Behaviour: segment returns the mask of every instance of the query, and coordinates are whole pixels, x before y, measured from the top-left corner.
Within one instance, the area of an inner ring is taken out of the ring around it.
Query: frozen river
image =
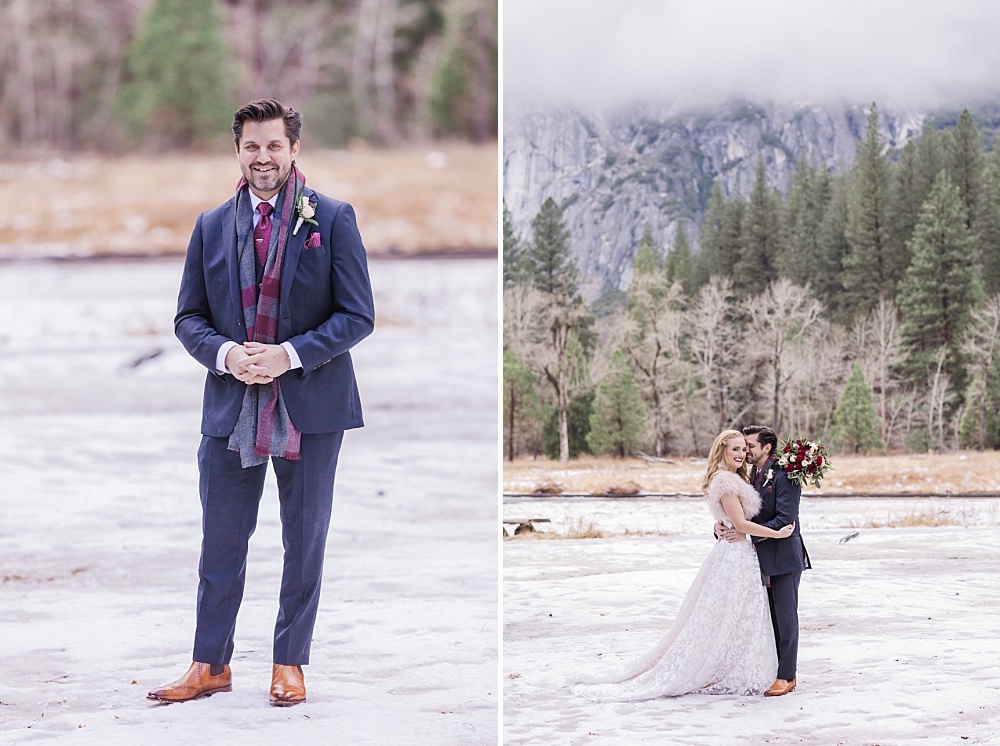
[[[237,627],[233,692],[166,708],[144,700],[147,690],[178,677],[190,661],[200,536],[196,462],[203,372],[171,335],[180,259],[139,262],[0,263],[0,446],[5,454],[0,488],[0,743],[21,744],[67,739],[85,744],[269,743],[492,744],[497,743],[498,544],[497,517],[497,262],[493,260],[372,261],[371,271],[378,315],[376,331],[353,354],[368,427],[347,434],[340,461],[322,601],[307,679],[309,702],[291,709],[269,708],[270,643],[277,603],[281,549],[275,485],[270,476],[249,555],[247,590]]]

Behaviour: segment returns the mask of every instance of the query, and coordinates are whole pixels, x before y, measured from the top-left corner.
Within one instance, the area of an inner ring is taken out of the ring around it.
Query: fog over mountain
[[[685,104],[715,103],[735,96],[758,100],[838,102],[879,100],[900,107],[943,107],[996,92],[1000,86],[996,73],[1000,66],[1000,3],[965,0],[690,0],[507,0],[503,4],[503,90],[505,107],[554,103],[594,106],[649,99]]]
[[[562,206],[585,281],[584,293],[592,301],[605,284],[624,289],[631,280],[631,261],[644,225],[649,224],[661,245],[669,245],[682,222],[695,240],[712,181],[720,178],[727,192],[748,194],[758,156],[763,159],[770,183],[785,193],[797,158],[804,155],[832,170],[850,167],[872,102],[879,106],[883,136],[890,148],[901,148],[929,123],[946,127],[960,108],[968,106],[990,121],[983,134],[988,145],[1000,121],[1000,43],[1000,3],[867,0],[794,2],[722,0],[621,0],[615,3],[561,0],[505,0],[503,23],[503,142],[504,200],[521,235],[530,236],[530,222],[547,196]]]

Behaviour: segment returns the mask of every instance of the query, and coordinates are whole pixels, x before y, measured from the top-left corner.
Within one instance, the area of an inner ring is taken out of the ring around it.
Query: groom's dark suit
[[[802,489],[790,481],[784,471],[777,466],[777,459],[773,457],[754,476],[753,482],[761,496],[761,509],[751,521],[772,529],[777,529],[794,522],[795,528],[792,535],[782,540],[752,536],[762,574],[768,578],[768,595],[778,657],[777,678],[792,681],[796,676],[799,629],[798,620],[798,589],[802,572],[811,567],[801,535],[799,523],[799,506]]]
[[[333,482],[343,431],[363,426],[361,404],[349,350],[374,330],[374,308],[365,254],[352,207],[304,188],[305,197],[316,204],[315,226],[305,222],[295,236],[290,235],[297,216],[293,212],[280,281],[280,301],[276,343],[290,342],[302,364],[277,378],[291,422],[301,431],[301,459],[272,458],[278,482],[284,553],[279,612],[274,634],[274,663],[299,666],[308,662],[333,497]],[[232,655],[236,616],[242,597],[249,537],[254,531],[267,464],[242,469],[239,454],[226,446],[239,416],[247,384],[216,370],[218,352],[225,342],[247,342],[241,298],[235,198],[199,216],[186,255],[174,331],[188,352],[209,370],[205,386],[201,430],[204,437],[199,451],[200,489],[203,508],[203,536],[194,660],[214,664],[228,663]]]

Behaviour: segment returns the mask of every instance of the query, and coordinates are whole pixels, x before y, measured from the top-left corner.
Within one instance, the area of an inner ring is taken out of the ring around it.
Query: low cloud
[[[961,0],[614,0],[503,0],[503,92],[505,105],[552,103],[609,105],[639,99],[695,104],[736,96],[783,101],[886,101],[896,105],[929,106],[962,103],[1000,93],[1000,3]]]

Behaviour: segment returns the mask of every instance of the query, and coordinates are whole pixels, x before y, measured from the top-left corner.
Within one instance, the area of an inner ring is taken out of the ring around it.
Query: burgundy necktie
[[[272,204],[263,201],[258,204],[257,209],[261,216],[254,230],[254,234],[255,249],[257,261],[260,266],[265,266],[269,250],[272,230],[272,221],[270,216],[273,210]]]

